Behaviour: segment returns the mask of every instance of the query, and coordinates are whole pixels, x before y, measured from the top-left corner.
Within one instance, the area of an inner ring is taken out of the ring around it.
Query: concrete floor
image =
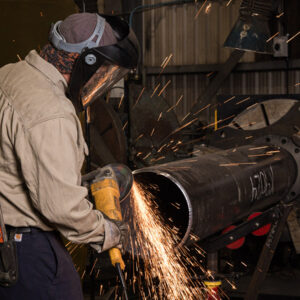
[[[271,299],[282,300],[300,300],[300,270],[294,269],[289,269],[276,273],[268,274],[260,290],[259,300]],[[238,290],[230,292],[230,299],[240,299],[244,296],[250,281],[250,276],[246,276],[235,282],[238,288]]]

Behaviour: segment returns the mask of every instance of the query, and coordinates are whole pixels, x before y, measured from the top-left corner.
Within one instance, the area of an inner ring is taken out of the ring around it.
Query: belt
[[[44,231],[40,229],[35,227],[15,227],[8,225],[6,225],[6,229],[8,234],[13,232],[14,233],[19,234],[35,232],[40,232]]]

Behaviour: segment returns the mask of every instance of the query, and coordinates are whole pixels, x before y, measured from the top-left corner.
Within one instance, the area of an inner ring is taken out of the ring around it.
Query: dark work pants
[[[36,229],[32,229],[32,232],[27,233],[23,233],[21,242],[16,242],[19,268],[19,278],[17,284],[12,287],[0,287],[0,300],[83,300],[80,278],[76,271],[71,258],[56,232],[46,232]]]

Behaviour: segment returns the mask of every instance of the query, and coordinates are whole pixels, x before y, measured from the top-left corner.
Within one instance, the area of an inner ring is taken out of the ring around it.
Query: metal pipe
[[[136,12],[140,12],[146,10],[158,8],[165,7],[163,6],[181,5],[191,3],[195,3],[195,0],[174,0],[176,1],[162,2],[161,2],[154,4],[140,5],[136,7],[130,12],[129,21],[129,26],[132,27],[133,17]]]
[[[164,220],[172,227],[178,228],[180,240],[179,244],[189,243],[192,233],[201,240],[220,231],[229,225],[240,220],[255,210],[268,208],[283,199],[297,178],[297,165],[292,155],[284,149],[272,146],[258,147],[254,145],[246,145],[238,148],[164,164],[141,169],[134,171],[134,177],[135,181],[144,185],[152,193]]]

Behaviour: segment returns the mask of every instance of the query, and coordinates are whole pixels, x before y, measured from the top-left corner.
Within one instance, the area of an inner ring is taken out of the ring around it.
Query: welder
[[[0,203],[8,239],[15,243],[18,277],[12,282],[0,282],[0,299],[10,300],[23,299],[79,300],[83,299],[80,280],[70,257],[60,239],[59,234],[75,243],[91,244],[99,253],[114,247],[122,247],[122,241],[125,237],[127,227],[120,221],[112,220],[94,208],[87,198],[88,190],[80,185],[81,181],[80,171],[87,149],[79,120],[76,113],[89,105],[129,71],[136,66],[138,58],[138,43],[134,34],[125,21],[115,17],[86,13],[72,15],[52,25],[49,37],[49,43],[39,52],[32,50],[23,61],[0,68]],[[0,262],[0,276],[6,258],[4,253]]]

